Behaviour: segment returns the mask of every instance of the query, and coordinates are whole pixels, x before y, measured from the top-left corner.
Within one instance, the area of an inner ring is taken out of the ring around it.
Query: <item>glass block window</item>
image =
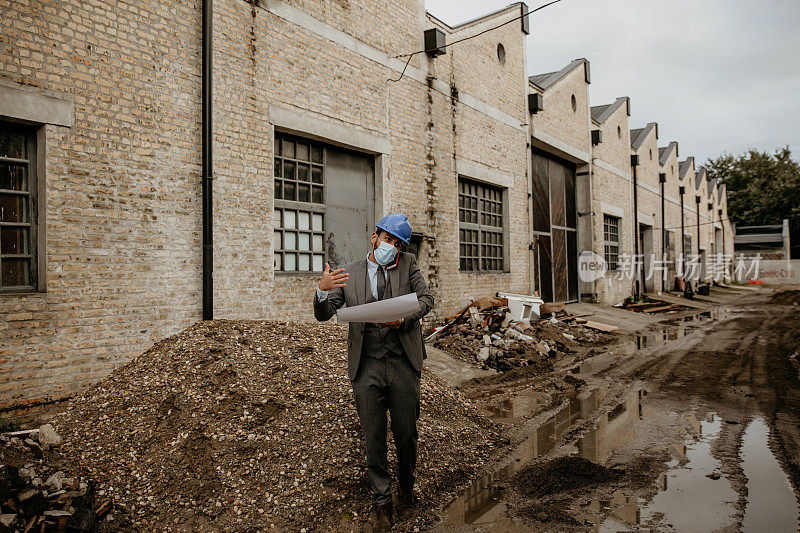
[[[460,269],[467,271],[502,271],[504,267],[503,202],[503,189],[465,179],[459,177],[459,225]]]
[[[276,133],[275,137],[274,160],[274,188],[275,200],[283,200],[324,205],[324,148],[322,144],[302,139],[286,136]]]
[[[274,154],[274,183],[275,205],[273,225],[274,270],[285,272],[323,271],[325,259],[324,239],[325,223],[324,162],[325,150],[322,144],[276,132]]]
[[[604,259],[607,265],[607,269],[610,271],[618,270],[620,239],[619,227],[620,225],[620,218],[608,215],[604,215]]]
[[[36,224],[35,207],[36,201],[35,142],[33,130],[12,123],[0,122],[0,290],[33,290],[36,282],[35,260],[36,246]]]

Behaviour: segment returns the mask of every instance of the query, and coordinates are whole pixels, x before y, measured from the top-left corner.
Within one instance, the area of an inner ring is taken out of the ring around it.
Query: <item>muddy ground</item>
[[[465,393],[506,426],[515,450],[487,470],[487,475],[443,510],[443,520],[433,531],[627,531],[641,528],[652,531],[798,531],[800,474],[800,306],[800,290],[779,293],[719,291],[730,296],[730,305],[703,315],[686,311],[643,334],[626,337],[604,347],[605,353],[569,369],[567,373],[533,377],[500,374],[465,384]],[[576,380],[574,391],[558,390],[566,377]]]
[[[418,519],[398,525],[397,531],[729,531],[797,531],[800,478],[800,291],[784,292],[713,289],[720,308],[671,313],[645,331],[603,337],[602,342],[576,342],[543,365],[528,365],[501,372],[489,371],[443,353],[423,376],[419,484],[422,506]],[[224,321],[196,326],[161,343],[70,403],[68,411],[53,420],[66,442],[50,460],[69,471],[96,479],[104,496],[113,496],[118,510],[129,514],[134,530],[300,530],[361,531],[370,506],[361,434],[344,371],[345,331],[339,326],[305,327],[275,323]],[[444,365],[452,367],[446,382],[437,377]]]

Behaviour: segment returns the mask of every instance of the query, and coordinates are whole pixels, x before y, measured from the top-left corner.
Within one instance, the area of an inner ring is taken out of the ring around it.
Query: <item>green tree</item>
[[[737,156],[726,153],[715,159],[708,160],[706,164],[710,178],[717,178],[726,184],[729,219],[737,225],[756,225],[781,224],[783,219],[789,219],[790,233],[792,240],[793,258],[800,250],[800,182],[800,163],[792,159],[791,151],[788,147],[777,150],[774,154],[752,150]]]

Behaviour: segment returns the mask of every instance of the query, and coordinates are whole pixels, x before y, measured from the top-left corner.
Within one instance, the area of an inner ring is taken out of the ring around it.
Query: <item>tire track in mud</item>
[[[713,446],[713,453],[722,463],[722,470],[740,496],[736,503],[738,524],[743,518],[748,495],[747,479],[741,467],[741,449],[744,430],[752,419],[762,413],[770,428],[769,446],[790,479],[797,497],[800,501],[800,384],[796,362],[791,361],[800,348],[800,310],[795,306],[761,304],[746,310],[738,317],[708,325],[691,341],[669,345],[645,355],[637,361],[623,363],[610,372],[620,379],[637,379],[645,382],[653,400],[671,404],[675,407],[700,402],[709,410],[717,412],[727,422]]]

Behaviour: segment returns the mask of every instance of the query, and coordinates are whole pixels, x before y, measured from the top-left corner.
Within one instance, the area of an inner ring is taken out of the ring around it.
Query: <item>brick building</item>
[[[592,136],[593,159],[592,164],[592,190],[593,250],[605,259],[609,274],[595,282],[594,292],[599,302],[617,304],[633,293],[633,284],[629,277],[622,275],[623,257],[634,254],[633,208],[629,127],[630,99],[622,96],[610,104],[591,107],[592,123],[594,128]]]
[[[590,68],[587,59],[576,59],[558,71],[534,75],[529,78],[529,97],[531,152],[532,200],[531,215],[533,262],[537,291],[547,301],[574,301],[585,291],[579,282],[577,259],[579,251],[592,248],[591,221],[580,213],[589,212],[591,193],[589,174],[591,151],[589,124],[590,116],[588,89],[590,82]]]
[[[215,0],[211,39],[203,39],[203,3],[24,0],[0,0],[0,291],[0,410],[62,398],[85,388],[150,345],[204,317],[204,212],[211,215],[213,234],[213,312],[214,318],[311,320],[309,301],[325,261],[337,267],[365,255],[374,222],[387,212],[405,211],[414,229],[411,246],[436,298],[434,321],[462,307],[468,297],[537,290],[548,300],[575,301],[588,294],[613,304],[631,292],[630,286],[578,282],[577,255],[585,249],[605,253],[604,214],[620,217],[620,251],[632,251],[633,229],[630,146],[640,157],[639,224],[649,233],[641,245],[658,248],[656,225],[659,161],[654,126],[628,132],[628,98],[589,109],[589,61],[578,59],[556,72],[526,76],[527,5],[519,3],[453,27],[425,12],[423,0],[377,3],[364,0]],[[203,209],[204,127],[213,122],[213,209]],[[204,120],[203,42],[213,42],[212,121]],[[719,220],[727,220],[723,188],[710,193]],[[677,183],[695,182],[695,178],[666,182],[677,206]],[[593,129],[602,130],[603,142],[592,146]]]
[[[213,146],[214,318],[311,319],[309,300],[324,260],[340,265],[368,253],[366,238],[384,212],[407,212],[415,231],[413,246],[438,302],[433,318],[462,305],[466,296],[488,295],[499,289],[528,293],[531,287],[529,262],[525,45],[527,18],[438,52],[403,55],[425,49],[424,31],[436,28],[451,42],[521,16],[528,8],[520,3],[453,28],[427,14],[420,0],[324,2],[216,0],[213,19]],[[153,343],[202,318],[201,112],[202,108],[202,5],[179,2],[25,1],[3,2],[0,59],[0,142],[3,188],[13,189],[16,211],[5,210],[0,303],[0,403],[3,407],[65,396],[87,386]]]

